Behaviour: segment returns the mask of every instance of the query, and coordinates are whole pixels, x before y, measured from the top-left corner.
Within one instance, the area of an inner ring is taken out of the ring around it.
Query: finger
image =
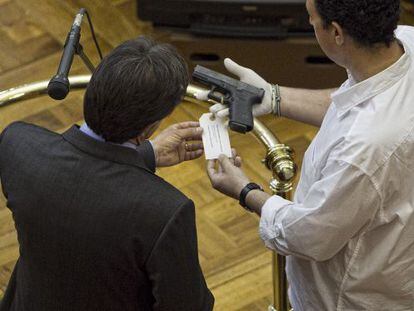
[[[231,162],[229,158],[225,155],[221,154],[219,157],[219,163],[224,172],[228,171],[234,167],[234,166]]]
[[[189,128],[177,129],[177,134],[184,140],[201,140],[201,138],[203,130],[201,127],[191,127]]]
[[[194,151],[189,151],[185,153],[185,155],[184,160],[186,161],[190,161],[198,158],[202,156],[203,154],[203,150],[196,150]]]
[[[215,114],[224,109],[229,108],[225,105],[221,104],[214,104],[216,105],[212,105],[209,110],[210,110],[211,113]]]
[[[231,148],[232,158],[235,159],[237,155],[237,152],[235,148]]]
[[[227,128],[229,128],[229,119],[226,119],[224,123],[224,127]]]
[[[201,90],[199,91],[194,94],[195,98],[199,100],[204,101],[208,100],[208,95],[210,91],[211,90],[203,90],[201,91]]]
[[[201,143],[202,141],[202,139],[201,138],[197,139],[193,139],[189,138],[184,140],[189,143],[190,142],[197,143]]]
[[[181,129],[192,128],[199,127],[200,125],[198,121],[185,121],[187,122],[182,122],[174,124],[173,127],[177,129]]]
[[[208,160],[207,163],[207,173],[211,181],[213,181],[213,179],[216,174],[215,164],[215,160]]]
[[[237,154],[235,149],[233,147],[231,150],[232,155],[231,158],[229,158],[230,161],[234,166],[235,164],[234,160]]]
[[[195,151],[202,150],[204,149],[203,144],[202,142],[195,142],[193,143],[187,143],[185,146],[186,151]]]
[[[224,171],[224,170],[220,162],[221,161],[217,161],[218,163],[217,168],[217,172],[218,174],[222,174]]]
[[[224,118],[228,116],[229,114],[229,108],[227,108],[222,110],[221,110],[216,113],[217,117],[222,118]]]
[[[245,76],[246,73],[249,69],[238,64],[229,58],[226,58],[224,61],[224,65],[229,72],[232,73],[237,76],[241,79]]]
[[[236,156],[234,160],[234,164],[236,167],[241,168],[242,164],[242,158],[240,156]]]

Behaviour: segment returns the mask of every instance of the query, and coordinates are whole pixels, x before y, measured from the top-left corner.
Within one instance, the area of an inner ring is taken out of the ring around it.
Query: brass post
[[[279,143],[268,151],[265,164],[273,172],[273,178],[270,183],[270,188],[273,194],[280,196],[286,199],[291,199],[291,195],[293,184],[293,180],[296,174],[296,166],[293,160],[293,150],[287,146]],[[273,306],[269,307],[268,311],[286,311],[290,310],[290,306],[288,296],[288,284],[285,271],[286,263],[286,258],[274,252],[272,254],[272,266],[273,288]]]
[[[293,160],[294,153],[291,148],[281,143],[273,133],[259,120],[255,117],[254,122],[254,128],[252,132],[257,139],[266,147],[267,153],[264,162],[266,166],[272,173],[273,177],[270,182],[270,188],[273,194],[278,195],[289,200],[290,198],[293,186],[293,181],[296,175],[297,168]],[[269,311],[288,311],[290,308],[288,297],[288,285],[285,271],[286,261],[285,257],[273,252],[272,257],[273,298],[273,306],[269,306]],[[203,103],[196,99],[195,94],[203,89],[194,85],[188,85],[187,92],[185,100],[199,104]],[[214,104],[214,101],[209,100],[209,102]]]

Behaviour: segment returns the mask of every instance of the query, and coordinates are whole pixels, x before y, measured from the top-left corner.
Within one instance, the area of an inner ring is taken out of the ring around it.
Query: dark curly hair
[[[400,0],[315,0],[316,8],[322,18],[325,29],[333,22],[337,22],[356,42],[365,47],[373,47],[379,44],[384,44],[388,47],[395,40],[394,31],[396,29],[400,14]]]
[[[168,116],[181,101],[185,93],[189,80],[188,68],[184,60],[172,46],[167,44],[158,44],[149,38],[139,37],[139,38],[122,43],[103,59],[94,72],[88,85],[84,98],[84,117],[87,124],[96,134],[101,135],[107,142],[122,143],[139,135],[145,127]]]

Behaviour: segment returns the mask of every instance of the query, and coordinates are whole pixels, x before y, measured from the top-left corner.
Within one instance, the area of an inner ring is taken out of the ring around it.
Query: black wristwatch
[[[257,190],[264,191],[262,187],[259,185],[255,183],[250,183],[246,185],[242,190],[239,197],[239,203],[242,207],[251,212],[254,212],[254,210],[253,210],[247,206],[245,201],[246,199],[247,194],[252,190]]]

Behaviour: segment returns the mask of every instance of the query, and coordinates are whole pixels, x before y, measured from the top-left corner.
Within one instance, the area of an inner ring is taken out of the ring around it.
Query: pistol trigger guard
[[[207,102],[211,104],[211,105],[220,104],[220,102],[218,102],[212,99],[208,99]]]
[[[213,86],[210,90],[208,94],[207,95],[207,96],[209,99],[214,100],[215,98],[214,91],[215,93],[216,88]]]
[[[232,96],[230,94],[226,94],[223,98],[224,103],[226,103],[226,104],[230,102],[231,102]]]
[[[216,87],[212,87],[212,88],[208,94],[207,97],[211,100],[215,102],[220,103],[223,105],[225,104],[225,97],[224,95],[220,96],[215,93],[217,89]]]

